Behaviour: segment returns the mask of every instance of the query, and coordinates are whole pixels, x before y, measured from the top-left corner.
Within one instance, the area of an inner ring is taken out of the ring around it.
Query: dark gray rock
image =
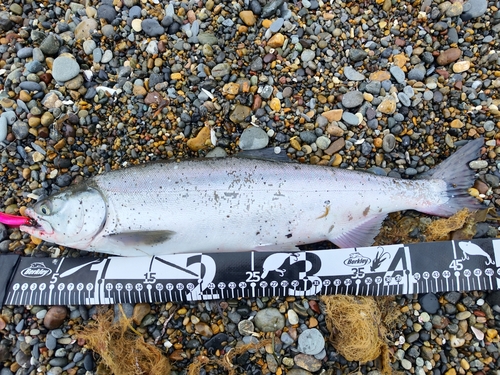
[[[165,33],[165,30],[159,23],[156,19],[144,19],[142,23],[142,28],[145,33],[149,36],[153,37],[155,36],[159,36]]]
[[[371,81],[373,82],[369,82],[365,87],[366,92],[370,93],[374,95],[378,95],[380,94],[381,86],[382,88],[381,82],[377,81]]]
[[[317,135],[312,131],[304,131],[300,132],[299,136],[302,141],[307,144],[311,144],[315,142],[317,138]]]
[[[50,56],[54,55],[58,52],[61,45],[61,41],[60,40],[57,36],[53,34],[49,34],[43,41],[40,45],[40,49],[45,55],[49,55]]]
[[[258,55],[250,64],[250,70],[254,71],[258,71],[262,70],[263,66],[263,61],[261,57],[259,56]]]
[[[129,16],[131,19],[140,18],[141,16],[141,9],[139,6],[135,5],[131,7],[129,11]]]
[[[7,31],[11,30],[14,24],[10,19],[9,17],[9,13],[7,12],[0,12],[0,29]]]
[[[256,15],[260,15],[262,12],[262,7],[259,2],[260,1],[255,0],[252,0],[250,3],[250,10]]]
[[[350,91],[343,95],[342,100],[342,105],[346,108],[352,108],[357,107],[361,105],[364,99],[363,100],[363,95],[360,91],[354,90],[356,91]]]
[[[408,72],[408,79],[411,80],[421,81],[425,78],[426,70],[424,65],[422,64],[418,64]]]
[[[284,2],[284,0],[272,0],[266,4],[262,10],[261,14],[261,18],[268,18],[274,15],[278,9]]]
[[[461,17],[463,21],[467,21],[481,16],[484,15],[487,10],[488,5],[488,1],[486,0],[469,0],[468,2],[464,4],[464,13],[462,13]]]
[[[117,13],[113,6],[111,5],[103,4],[102,6],[101,4],[97,10],[97,16],[98,18],[106,20],[106,22],[111,23],[116,19]]]
[[[19,86],[20,88],[27,91],[42,91],[42,88],[40,84],[36,82],[30,81],[24,81],[19,84]]]
[[[364,60],[367,56],[367,52],[363,50],[359,49],[351,49],[349,52],[349,59],[354,62],[358,62]]]
[[[204,345],[205,349],[210,349],[218,350],[222,349],[223,345],[229,338],[225,333],[219,333],[208,340]]]
[[[422,309],[430,314],[435,314],[439,308],[440,306],[439,301],[435,294],[431,293],[429,293],[421,296],[420,296],[419,300],[420,306],[421,304]]]
[[[25,139],[28,136],[29,132],[29,126],[26,122],[20,121],[16,121],[12,126],[12,131],[17,140]]]
[[[26,69],[31,73],[35,73],[39,72],[43,70],[43,66],[41,63],[41,62],[35,60],[29,62],[25,65]]]
[[[61,174],[56,177],[56,181],[55,181],[58,186],[61,187],[69,186],[71,183],[72,179],[70,175],[68,174]]]
[[[24,47],[17,51],[17,57],[20,58],[24,59],[32,56],[33,52],[33,47]]]

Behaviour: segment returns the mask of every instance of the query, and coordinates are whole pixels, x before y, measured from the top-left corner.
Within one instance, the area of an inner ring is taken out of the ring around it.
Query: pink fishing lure
[[[0,223],[10,226],[30,225],[31,220],[29,217],[13,215],[9,214],[1,213],[0,211]]]

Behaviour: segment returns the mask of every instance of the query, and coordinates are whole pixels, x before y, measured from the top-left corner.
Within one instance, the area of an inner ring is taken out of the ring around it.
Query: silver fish
[[[386,215],[391,212],[411,209],[434,215],[449,216],[464,207],[477,209],[481,204],[467,193],[467,188],[473,184],[474,173],[466,164],[478,157],[484,140],[478,139],[468,143],[434,169],[414,180],[404,180],[330,167],[232,157],[221,159],[205,159],[176,162],[155,162],[102,174],[41,200],[25,212],[37,224],[21,226],[21,230],[49,242],[74,248],[126,256],[154,255],[175,253],[294,249],[298,245],[328,240],[341,247],[370,246]]]

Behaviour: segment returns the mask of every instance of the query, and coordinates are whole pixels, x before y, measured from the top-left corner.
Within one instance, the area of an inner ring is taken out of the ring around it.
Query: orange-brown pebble
[[[390,73],[387,71],[378,71],[370,74],[369,79],[369,80],[374,81],[382,81],[389,80],[391,77]]]
[[[274,111],[280,111],[281,107],[281,104],[279,99],[277,98],[273,98],[270,102],[269,104],[270,108]]]
[[[271,26],[272,22],[272,20],[266,19],[262,21],[262,26],[266,28],[269,28]]]
[[[283,46],[285,39],[284,35],[280,33],[276,33],[278,34],[274,34],[269,40],[267,44],[269,47],[276,48]]]
[[[142,321],[143,319],[151,310],[150,304],[146,303],[139,303],[134,305],[133,314],[132,318],[134,323],[138,326]]]
[[[256,22],[257,19],[253,12],[250,10],[244,10],[239,13],[239,15],[244,24],[248,26],[253,26]]]
[[[461,57],[462,53],[462,51],[458,48],[451,48],[449,49],[444,51],[440,53],[436,60],[439,65],[447,65],[457,60]]]
[[[192,138],[187,141],[187,146],[193,151],[198,151],[207,146],[207,141],[211,140],[210,139],[210,128],[205,126],[199,132],[196,136],[195,138]]]
[[[334,109],[332,110],[326,111],[322,113],[322,116],[326,118],[329,122],[334,121],[340,121],[342,117],[343,111],[342,109]]]
[[[67,316],[67,311],[66,307],[62,306],[52,306],[47,312],[43,320],[43,324],[46,328],[50,330],[58,328],[62,325]]]

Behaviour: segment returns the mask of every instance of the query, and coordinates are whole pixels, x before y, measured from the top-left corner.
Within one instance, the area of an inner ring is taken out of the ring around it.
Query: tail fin
[[[476,199],[469,195],[468,188],[472,187],[474,180],[475,172],[468,167],[469,162],[480,157],[480,150],[484,143],[484,138],[479,138],[469,142],[435,168],[418,177],[422,179],[439,179],[445,181],[447,185],[446,193],[449,198],[448,202],[437,207],[427,213],[442,216],[450,216],[463,208],[468,208],[472,210],[477,210],[482,207],[481,203]]]

